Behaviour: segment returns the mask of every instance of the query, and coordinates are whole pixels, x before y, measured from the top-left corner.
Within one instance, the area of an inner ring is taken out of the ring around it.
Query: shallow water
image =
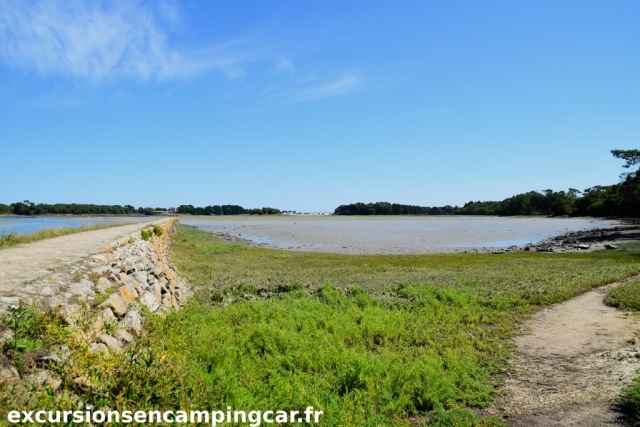
[[[7,233],[26,234],[48,229],[67,227],[75,228],[87,225],[106,224],[112,224],[132,222],[140,222],[149,221],[151,217],[67,217],[63,216],[57,217],[4,217],[0,218],[0,235]]]
[[[614,221],[585,218],[543,218],[537,217],[515,218],[485,217],[308,217],[287,216],[267,217],[224,217],[180,216],[181,223],[217,233],[224,233],[251,241],[264,246],[284,249],[327,252],[367,254],[407,254],[456,252],[471,248],[505,248],[513,245],[520,246],[572,231],[606,227],[618,223]]]

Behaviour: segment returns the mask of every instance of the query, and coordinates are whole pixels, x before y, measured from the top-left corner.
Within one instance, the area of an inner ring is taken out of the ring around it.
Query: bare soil
[[[497,415],[510,426],[607,426],[620,424],[624,421],[612,407],[612,403],[619,398],[621,390],[630,384],[640,367],[640,317],[604,305],[603,298],[608,290],[623,283],[622,281],[591,291],[573,299],[541,311],[523,327],[524,335],[514,338],[518,351],[511,363],[511,368],[505,379],[504,390],[505,394],[497,399],[492,407],[481,412],[485,415]]]

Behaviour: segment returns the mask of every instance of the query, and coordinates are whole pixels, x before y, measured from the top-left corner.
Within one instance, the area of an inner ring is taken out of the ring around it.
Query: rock
[[[577,247],[579,249],[585,250],[590,248],[590,244],[578,244]]]
[[[152,312],[153,312],[157,311],[160,306],[160,304],[158,300],[151,292],[147,291],[140,298],[140,302],[144,305]]]
[[[35,360],[38,366],[43,366],[51,364],[58,364],[62,362],[61,358],[54,352],[49,352],[38,356]]]
[[[47,286],[43,287],[38,290],[38,294],[42,296],[46,297],[54,295],[54,293],[53,288],[52,290],[50,286]]]
[[[105,265],[105,266],[98,267],[91,270],[94,273],[100,276],[103,276],[109,273],[110,273],[111,269],[110,267]]]
[[[172,305],[171,300],[169,297],[165,296],[162,300],[162,305],[166,308],[172,308]]]
[[[118,292],[128,301],[134,301],[139,295],[136,289],[135,284],[131,283],[127,283],[118,289]]]
[[[130,303],[130,301],[126,299],[118,292],[114,292],[102,303],[97,307],[102,309],[105,308],[111,308],[114,314],[120,317],[124,315]]]
[[[57,310],[58,313],[67,324],[71,326],[75,325],[75,322],[80,318],[81,314],[81,307],[77,304],[67,304],[59,307]]]
[[[119,329],[115,332],[114,337],[122,344],[120,345],[125,345],[130,343],[134,341],[134,338],[130,333],[123,329]]]
[[[4,356],[0,356],[0,384],[6,383],[20,379],[20,376],[15,366]]]
[[[15,334],[15,333],[12,329],[8,328],[5,329],[0,331],[0,349],[2,349],[6,341],[14,338]]]
[[[141,333],[142,329],[142,320],[140,315],[137,311],[133,310],[129,310],[124,317],[123,324],[127,330],[131,330],[137,334]]]
[[[0,297],[0,308],[18,308],[20,305],[20,299],[17,297]]]
[[[117,322],[117,319],[113,312],[111,308],[106,308],[101,311],[100,316],[104,321],[106,325],[110,322]]]
[[[105,354],[109,354],[109,350],[107,346],[105,344],[101,343],[91,343],[90,347],[91,353],[95,354],[100,353]],[[75,379],[74,382],[76,382]]]
[[[95,388],[96,386],[90,379],[85,376],[78,376],[72,380],[73,383],[84,388]],[[95,354],[99,351],[103,352],[108,355],[108,348],[103,344],[95,343],[91,343],[92,352]],[[84,406],[80,400],[78,406],[80,408]],[[94,344],[98,349],[98,351],[93,352]]]
[[[604,245],[605,249],[609,250],[613,250],[619,248],[615,245],[611,244],[606,244]]]
[[[162,296],[162,286],[160,282],[156,280],[153,286],[153,289],[150,289],[150,290],[154,295],[157,300],[161,300]]]
[[[100,335],[99,340],[107,346],[109,350],[110,350],[114,352],[119,352],[122,350],[122,346],[120,344],[117,339],[116,339],[110,335],[106,334],[102,334],[104,335]]]
[[[105,277],[100,277],[97,282],[96,286],[96,290],[101,294],[104,294],[109,289],[113,286],[113,283]]]
[[[95,293],[93,289],[93,283],[85,279],[80,280],[82,281],[71,283],[68,287],[68,291],[76,295],[83,297],[91,296],[95,296]]]
[[[104,319],[100,316],[98,316],[94,321],[89,330],[90,335],[93,336],[98,336],[102,334],[106,331],[106,328]]]
[[[156,266],[152,265],[147,270],[148,273],[152,275],[156,278],[159,278],[162,273]]]
[[[33,286],[29,286],[31,285],[22,287],[22,292],[29,294],[37,294],[38,292],[38,290]]]
[[[108,262],[107,258],[103,255],[93,255],[88,259],[101,265],[106,265]]]
[[[135,272],[136,268],[135,264],[130,260],[126,260],[128,261],[125,261],[122,267],[122,272],[123,270],[126,274],[130,274],[134,272]]]
[[[25,378],[25,382],[28,382],[34,385],[39,386],[46,384],[54,391],[58,389],[61,386],[62,382],[52,371],[46,370],[39,370],[30,374]]]
[[[69,347],[65,344],[64,344],[57,346],[55,349],[55,354],[58,355],[59,359],[64,362],[69,360],[71,356],[71,351]]]
[[[145,271],[135,271],[130,277],[144,286],[147,284],[148,280],[148,273]]]

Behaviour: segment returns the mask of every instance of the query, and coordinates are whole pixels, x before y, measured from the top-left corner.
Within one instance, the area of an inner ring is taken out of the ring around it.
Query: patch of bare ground
[[[608,290],[623,283],[624,281],[602,287],[565,302],[541,311],[525,325],[524,334],[514,339],[519,351],[511,362],[511,368],[505,379],[504,395],[496,399],[493,406],[482,411],[483,415],[497,415],[506,423],[512,426],[604,426],[619,425],[624,422],[612,407],[612,403],[619,398],[621,390],[630,384],[640,367],[640,319],[632,314],[604,305],[603,299]]]

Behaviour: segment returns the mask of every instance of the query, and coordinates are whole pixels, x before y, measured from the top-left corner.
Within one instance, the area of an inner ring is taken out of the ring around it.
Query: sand
[[[537,217],[515,218],[485,217],[325,217],[282,216],[266,217],[225,217],[181,216],[179,222],[216,233],[246,239],[262,246],[284,249],[323,252],[361,254],[401,254],[446,253],[504,248],[514,245],[521,246],[572,231],[609,227],[618,224],[614,221],[586,218],[547,218]]]

